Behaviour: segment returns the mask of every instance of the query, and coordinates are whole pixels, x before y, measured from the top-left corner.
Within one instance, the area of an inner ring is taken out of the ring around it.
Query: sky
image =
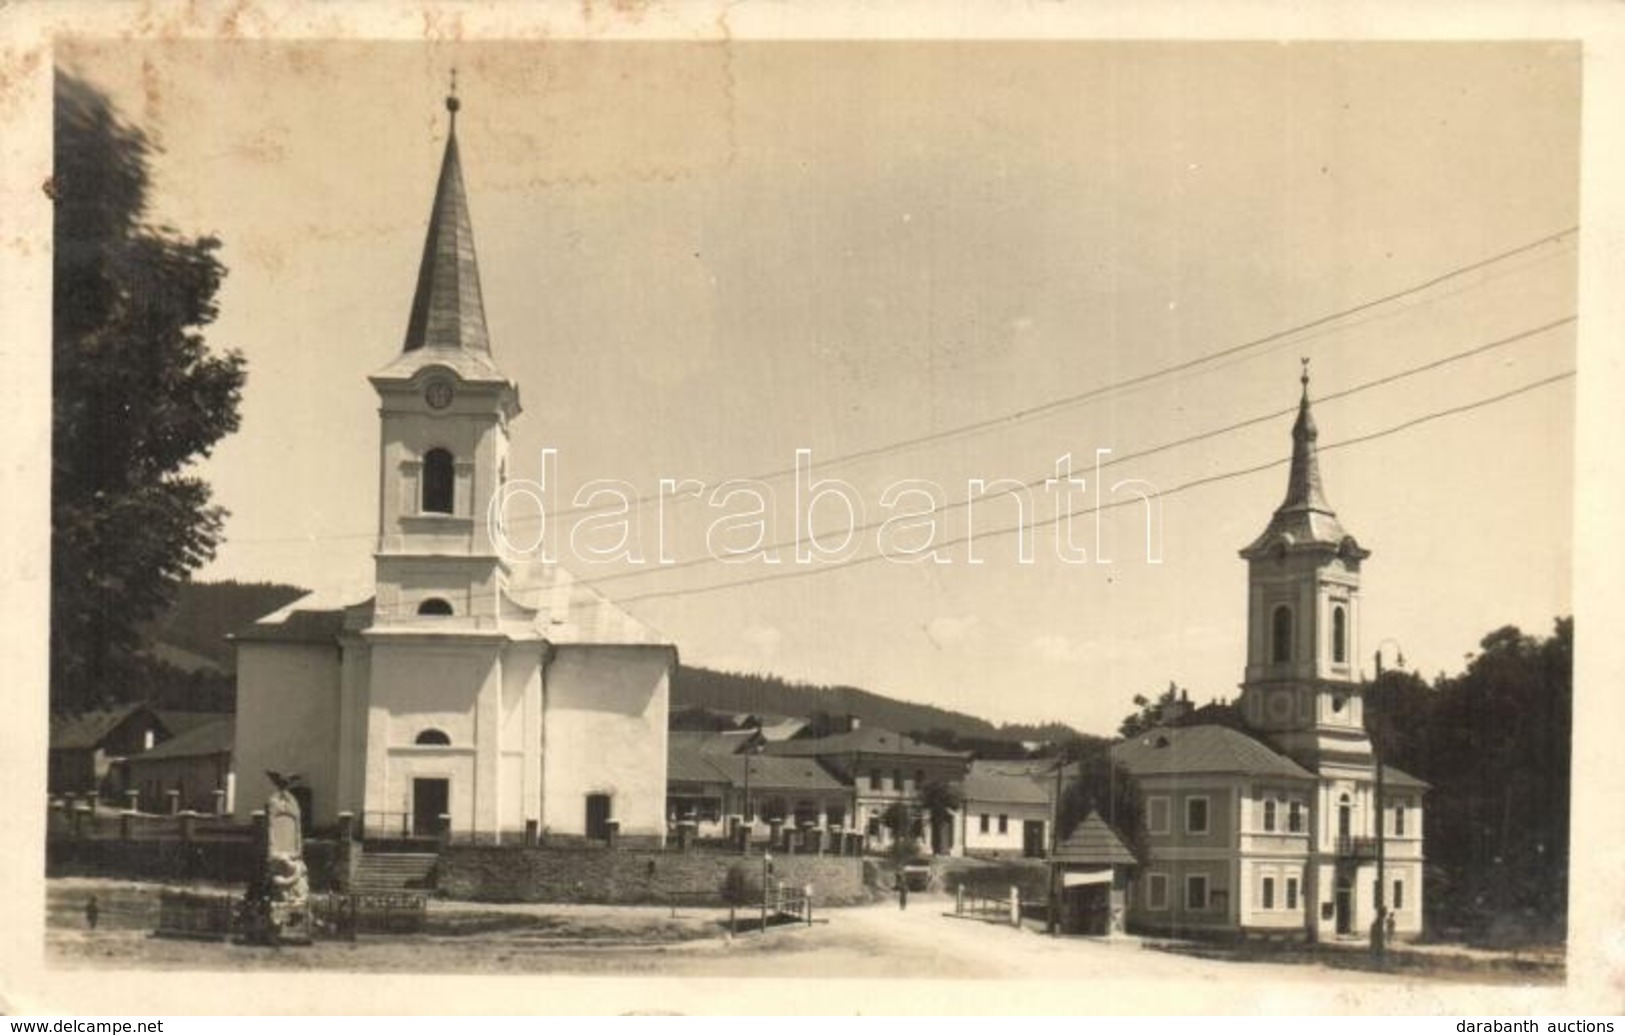
[[[447,125],[442,98],[455,65],[463,104],[458,133],[495,360],[521,387],[510,476],[540,478],[543,449],[556,449],[558,499],[599,478],[653,494],[664,477],[718,484],[791,467],[800,448],[816,459],[873,454],[813,471],[846,480],[875,521],[889,485],[935,482],[945,503],[964,499],[973,479],[1044,479],[1068,453],[1089,483],[1076,506],[1099,503],[1095,451],[1124,457],[1105,481],[1140,480],[1161,492],[1156,564],[1146,561],[1143,509],[1116,508],[1077,527],[1090,563],[1062,563],[1051,526],[1033,530],[1032,563],[1021,563],[1008,500],[939,510],[939,531],[946,563],[904,564],[568,564],[677,644],[684,662],[857,686],[1003,721],[1057,720],[1105,733],[1145,694],[1175,681],[1199,699],[1234,696],[1244,662],[1246,569],[1235,553],[1263,529],[1286,487],[1284,466],[1183,486],[1285,459],[1302,357],[1309,357],[1321,446],[1399,430],[1322,453],[1322,477],[1343,524],[1373,553],[1363,572],[1362,642],[1397,646],[1423,675],[1457,671],[1485,633],[1509,623],[1540,634],[1570,609],[1573,496],[1575,252],[1580,100],[1578,48],[1549,44],[933,43],[123,43],[59,49],[61,66],[97,85],[156,140],[152,220],[220,237],[229,274],[209,341],[248,357],[242,427],[201,467],[230,516],[218,557],[199,577],[281,581],[359,600],[368,594],[378,481],[376,398],[366,379],[399,352]],[[673,559],[703,558],[714,507],[672,503],[659,527],[641,510],[646,562],[662,535]],[[773,540],[795,536],[794,479],[773,479]],[[1408,427],[1407,422],[1517,391],[1498,402]],[[839,530],[839,511],[818,509],[814,527]],[[1033,518],[1049,518],[1052,497],[1036,491]]]

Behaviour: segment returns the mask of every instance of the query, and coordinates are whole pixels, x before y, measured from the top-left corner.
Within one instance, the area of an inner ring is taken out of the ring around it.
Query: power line
[[[1534,337],[1575,322],[1578,317],[1571,315],[1402,371],[1380,377],[1316,398],[1316,403],[1327,403],[1343,399]],[[1289,415],[1297,409],[1295,405],[1279,409],[1134,452],[1117,455],[1099,462],[1098,469],[1103,469],[1214,438]],[[663,573],[723,561],[712,555],[612,573],[593,580],[595,586],[631,578]],[[979,497],[970,497],[949,502],[933,509],[932,513],[941,513],[971,506]],[[789,549],[799,544],[801,539],[779,541],[756,548],[761,552]],[[852,526],[852,535],[875,530],[886,524],[885,519]],[[1053,477],[1047,475],[1030,481],[1019,483],[1022,488],[1033,489],[1044,487]]]
[[[1162,368],[1109,383],[1020,410],[950,428],[820,459],[811,464],[809,469],[849,463],[1025,421],[1188,370],[1306,332],[1428,290],[1449,281],[1560,240],[1579,231],[1576,225],[1463,266],[1456,267],[1422,282],[1309,321]],[[749,480],[767,481],[797,473],[793,465],[747,476]],[[562,516],[616,509],[613,505],[565,508],[557,513]],[[661,493],[640,495],[630,502],[638,509],[661,500]],[[688,497],[670,497],[676,501]]]
[[[741,588],[773,581],[822,574],[892,558],[885,553],[876,553],[824,565],[814,565],[737,580],[684,589],[654,591],[630,596],[614,601],[619,606],[655,599],[704,595],[717,591]],[[1574,371],[1570,370],[1470,403],[1430,413],[1375,432],[1319,447],[1324,452],[1369,442],[1438,420],[1483,408],[1574,377]],[[980,537],[996,537],[1053,525],[1065,517],[1085,515],[1122,506],[1139,505],[1141,500],[1129,499],[1103,503],[1079,512],[1035,521],[1025,525],[1009,526],[978,533],[974,532],[933,544],[933,550],[964,544]],[[1290,463],[1287,457],[1248,467],[1194,479],[1158,493],[1155,498],[1161,499],[1196,488],[1263,472]],[[577,579],[591,586],[596,584],[590,580]]]
[[[1303,323],[1162,368],[1109,383],[1020,410],[938,431],[814,460],[806,469],[823,469],[1027,421],[1061,410],[1181,373],[1270,344],[1283,343],[1294,336],[1312,331],[1404,298],[1423,293],[1439,285],[1562,240],[1578,232],[1578,225],[1547,234],[1518,246],[1441,273],[1426,280]],[[323,535],[232,539],[230,545],[264,545],[374,539],[376,531]],[[693,499],[691,495],[664,495],[658,492],[639,495],[626,503],[632,509],[640,509],[666,498],[678,504]],[[556,518],[615,511],[622,506],[618,503],[561,508],[552,514]],[[791,466],[747,476],[746,480],[767,481],[795,474],[798,468]],[[535,519],[515,519],[511,524],[518,527]]]

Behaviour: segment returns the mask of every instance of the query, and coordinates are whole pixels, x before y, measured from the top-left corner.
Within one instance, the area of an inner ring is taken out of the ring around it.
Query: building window
[[[1303,812],[1302,803],[1295,801],[1288,803],[1288,831],[1294,833],[1302,833],[1304,828]]]
[[[1261,907],[1265,909],[1275,909],[1275,877],[1267,876],[1262,879]]]
[[[980,833],[987,834],[990,830],[990,814],[982,813],[979,818],[979,827]]]
[[[1169,801],[1167,797],[1156,796],[1147,798],[1147,833],[1152,834],[1167,834],[1169,830]]]
[[[451,742],[448,735],[444,731],[432,728],[423,730],[415,737],[415,744],[422,746],[449,746]]]
[[[915,770],[913,776],[914,782],[914,786],[917,791],[924,786],[925,783],[923,770]]]
[[[1186,898],[1185,905],[1187,910],[1197,911],[1206,910],[1208,903],[1208,881],[1206,875],[1187,875],[1186,880]]]
[[[1346,611],[1343,606],[1339,605],[1333,607],[1332,618],[1332,661],[1337,664],[1345,664],[1347,660],[1347,620]]]
[[[1406,810],[1404,804],[1399,804],[1395,806],[1394,819],[1394,832],[1396,836],[1405,836],[1405,816]]]
[[[1153,873],[1148,876],[1147,889],[1147,909],[1161,911],[1168,909],[1168,879],[1166,874],[1158,873]]]
[[[1002,835],[1008,833],[1008,817],[1005,813],[998,816],[998,833]]]
[[[901,770],[893,770],[892,777],[893,789],[898,792],[903,792],[905,788],[903,775]]]
[[[1274,609],[1272,619],[1272,662],[1283,663],[1292,661],[1292,645],[1293,621],[1291,608],[1283,603]]]
[[[1277,802],[1273,799],[1266,799],[1263,803],[1263,828],[1267,833],[1276,831],[1277,815]]]
[[[1287,877],[1285,885],[1285,907],[1289,910],[1294,910],[1298,908],[1299,883],[1297,878],[1293,877]]]
[[[455,478],[452,454],[444,449],[436,448],[428,451],[423,457],[422,476],[423,480],[421,509],[423,513],[454,514],[454,494]]]
[[[1352,806],[1349,795],[1345,793],[1340,796],[1338,808],[1338,838],[1349,838],[1352,834]]]
[[[1206,796],[1186,798],[1185,833],[1190,834],[1205,834],[1209,832],[1209,800]]]
[[[421,602],[417,609],[417,614],[421,616],[450,616],[454,614],[452,606],[448,601],[440,598],[430,598]]]
[[[869,788],[876,791],[881,790],[883,786],[882,776],[879,770],[871,770],[869,777]]]
[[[1404,908],[1404,885],[1402,880],[1396,879],[1393,883],[1392,908],[1396,911]]]

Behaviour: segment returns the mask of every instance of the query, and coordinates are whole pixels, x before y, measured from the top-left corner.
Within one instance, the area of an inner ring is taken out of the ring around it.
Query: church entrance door
[[[611,817],[611,797],[606,794],[589,794],[586,799],[586,837],[596,840],[608,840],[608,822]]]
[[[413,783],[413,835],[419,837],[434,837],[439,835],[439,817],[449,812],[449,780],[444,778],[414,778]]]
[[[1341,875],[1336,881],[1334,893],[1336,932],[1340,935],[1353,934],[1353,891],[1351,878]]]

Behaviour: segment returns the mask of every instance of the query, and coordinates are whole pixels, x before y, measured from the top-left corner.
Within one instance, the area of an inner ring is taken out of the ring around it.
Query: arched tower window
[[[422,473],[422,513],[454,514],[454,497],[455,475],[452,455],[446,449],[436,448],[428,451],[423,458]]]
[[[1347,662],[1347,617],[1345,608],[1340,605],[1333,607],[1332,618],[1332,659],[1334,663],[1343,664]]]
[[[452,616],[454,612],[450,603],[442,598],[430,598],[421,602],[417,610],[419,616]]]
[[[1292,647],[1293,621],[1291,608],[1285,604],[1276,606],[1272,614],[1271,657],[1273,663],[1291,662],[1292,658]]]
[[[1340,795],[1337,814],[1338,832],[1338,838],[1349,838],[1352,833],[1352,804],[1347,793]]]
[[[415,744],[422,746],[449,746],[451,742],[448,735],[442,730],[432,728],[421,731],[415,739]]]

